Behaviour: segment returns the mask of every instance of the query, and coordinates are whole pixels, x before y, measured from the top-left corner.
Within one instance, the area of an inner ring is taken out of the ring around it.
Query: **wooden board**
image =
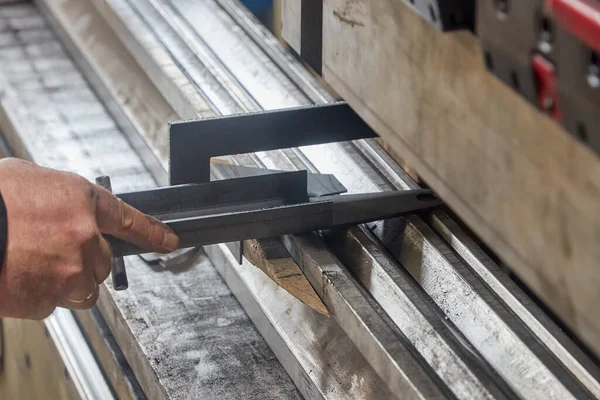
[[[277,237],[255,240],[246,240],[244,243],[244,256],[253,265],[260,269],[272,280],[301,302],[305,304],[318,313],[329,316],[328,310],[313,288],[302,270],[290,255],[285,247]]]
[[[282,36],[296,53],[300,54],[301,49],[300,46],[300,37],[301,29],[300,25],[301,13],[301,0],[287,0],[282,2],[281,13],[282,17],[281,32]]]
[[[4,367],[0,374],[0,399],[27,399],[34,400],[41,399],[74,400],[80,398],[76,388],[72,381],[52,340],[46,330],[43,322],[12,319],[4,319],[2,335],[4,342],[4,352],[3,357]]]
[[[485,70],[477,39],[469,32],[442,34],[400,1],[325,0],[323,12],[323,77],[380,135],[397,154],[416,170],[417,174],[440,195],[483,241],[533,289],[596,353],[600,355],[600,319],[596,318],[600,295],[597,283],[600,279],[600,161],[598,157]]]

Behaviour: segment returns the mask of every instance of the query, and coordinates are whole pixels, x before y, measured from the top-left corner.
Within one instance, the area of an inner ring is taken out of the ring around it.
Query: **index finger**
[[[97,224],[101,232],[105,233],[134,244],[147,250],[161,253],[170,252],[178,248],[179,239],[172,229],[152,216],[147,215],[127,204],[102,187],[94,184],[96,192],[96,216]]]

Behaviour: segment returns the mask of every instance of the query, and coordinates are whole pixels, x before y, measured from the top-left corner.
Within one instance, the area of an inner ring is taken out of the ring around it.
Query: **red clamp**
[[[591,48],[600,53],[600,0],[546,0],[546,10],[553,18],[557,23]]]
[[[556,72],[553,65],[541,55],[534,55],[532,59],[532,65],[537,81],[537,99],[539,108],[548,112],[556,121],[561,122],[562,120],[562,114],[559,105],[556,78]]]

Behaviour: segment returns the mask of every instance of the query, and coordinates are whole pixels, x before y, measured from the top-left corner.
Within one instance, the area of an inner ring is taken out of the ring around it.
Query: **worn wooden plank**
[[[282,38],[286,41],[295,52],[299,54],[301,50],[300,45],[301,43],[300,38],[301,26],[300,28],[301,16],[301,0],[288,0],[282,2],[281,9],[282,20],[281,29]]]
[[[598,263],[600,259],[600,163],[598,157],[485,70],[477,39],[468,32],[442,34],[403,3],[397,1],[325,0],[323,14],[323,76],[382,137],[395,152],[422,177],[473,230],[591,347],[600,355],[600,319],[596,318],[600,295],[596,283],[600,278]]]
[[[317,294],[302,270],[290,255],[285,247],[278,238],[267,238],[259,240],[248,240],[244,242],[244,255],[252,264],[260,269],[272,280],[296,298],[314,310],[324,315],[329,315],[327,308]]]
[[[43,322],[12,319],[3,319],[4,357],[4,370],[0,372],[0,399],[42,399],[73,400],[81,398],[63,363],[58,351],[47,332]]]

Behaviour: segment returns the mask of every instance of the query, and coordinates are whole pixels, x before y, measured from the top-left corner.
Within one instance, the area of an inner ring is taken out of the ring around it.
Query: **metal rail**
[[[462,261],[472,268],[475,274],[491,287],[496,295],[500,296],[507,307],[519,317],[522,323],[526,325],[545,346],[549,347],[551,351],[595,396],[600,397],[599,374],[598,366],[556,326],[548,317],[474,242],[444,211],[436,211],[429,220],[432,226],[460,256]],[[333,101],[332,97],[319,87],[315,80],[281,45],[257,20],[257,19],[236,0],[216,0],[244,30],[303,91],[316,103]],[[371,140],[363,140],[352,143],[396,189],[413,189],[419,187],[377,143]]]
[[[58,309],[44,322],[76,387],[81,398],[90,400],[101,399],[111,400],[115,398],[106,381],[75,320],[70,310]]]

